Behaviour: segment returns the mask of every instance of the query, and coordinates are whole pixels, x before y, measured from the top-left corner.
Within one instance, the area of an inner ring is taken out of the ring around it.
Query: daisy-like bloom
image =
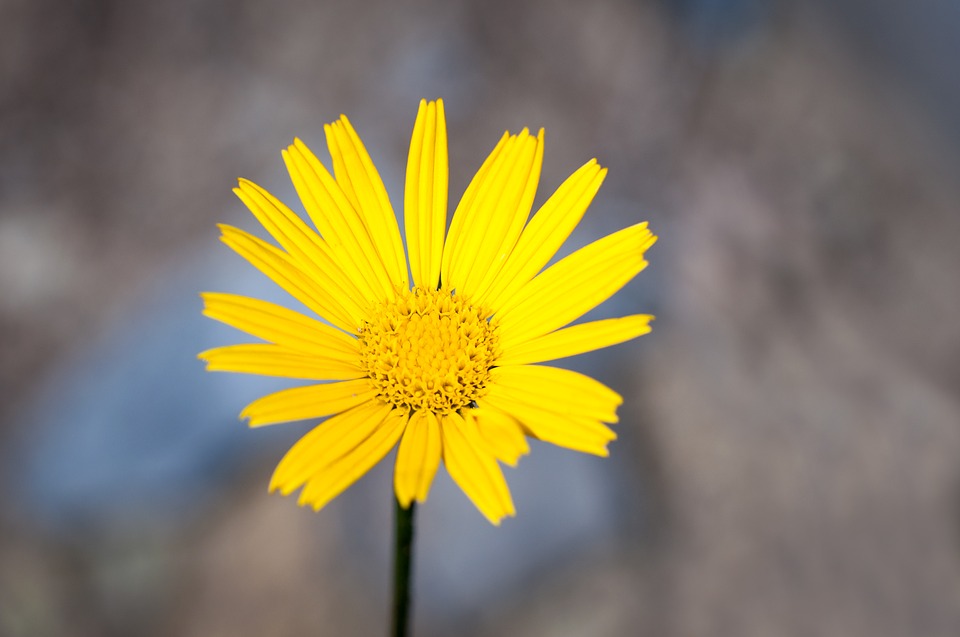
[[[241,414],[253,426],[328,417],[291,447],[276,469],[269,487],[286,495],[302,487],[299,503],[319,509],[362,476],[399,443],[394,474],[395,495],[402,506],[425,500],[441,460],[452,478],[493,525],[516,511],[498,462],[514,465],[528,450],[527,436],[582,452],[606,457],[620,396],[591,377],[541,363],[621,343],[650,331],[651,315],[637,315],[567,326],[613,295],[647,265],[643,254],[656,240],[644,222],[604,237],[543,269],[576,226],[607,174],[593,159],[582,166],[530,217],[543,157],[543,133],[504,134],[469,184],[447,227],[447,137],[443,103],[421,101],[409,149],[404,198],[405,255],[396,216],[376,167],[346,116],[324,128],[333,164],[333,175],[299,139],[282,152],[286,167],[314,228],[261,187],[242,179],[235,191],[280,247],[225,224],[220,239],[318,316],[320,320],[265,301],[223,293],[204,293],[205,314],[267,342],[214,348],[200,354],[208,369],[323,381],[270,394],[249,404]]]

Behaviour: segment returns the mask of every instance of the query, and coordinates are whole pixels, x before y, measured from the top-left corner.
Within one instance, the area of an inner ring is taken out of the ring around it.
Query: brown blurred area
[[[642,524],[530,574],[507,596],[455,617],[415,611],[418,635],[956,635],[960,630],[960,249],[957,113],[919,89],[908,67],[895,68],[826,3],[772,2],[731,34],[714,40],[689,27],[693,3],[605,0],[578,3],[444,2],[70,2],[5,0],[0,9],[0,445],[21,435],[19,416],[58,366],[93,340],[107,338],[116,316],[186,256],[217,250],[215,223],[239,218],[240,205],[228,191],[239,175],[289,197],[278,152],[296,135],[322,147],[322,124],[346,112],[365,139],[399,207],[402,168],[418,98],[444,97],[449,118],[452,198],[505,128],[546,127],[546,156],[539,200],[586,159],[596,156],[611,172],[588,219],[587,239],[648,217],[661,240],[648,255],[652,266],[630,287],[658,317],[651,335],[609,362],[625,399],[615,454],[628,459],[647,493]],[[264,491],[272,460],[263,457],[199,519],[174,532],[72,538],[44,535],[10,512],[0,520],[0,635],[362,635],[383,633],[384,591],[370,592],[367,577],[352,565],[343,529]],[[848,11],[884,11],[896,4],[850,2]]]

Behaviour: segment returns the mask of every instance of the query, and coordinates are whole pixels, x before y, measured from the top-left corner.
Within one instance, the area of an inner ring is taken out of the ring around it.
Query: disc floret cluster
[[[483,395],[498,354],[498,336],[483,310],[469,304],[464,297],[447,291],[416,288],[378,307],[360,329],[359,336],[361,365],[376,388],[378,398],[403,410],[425,410],[439,416],[467,408]]]

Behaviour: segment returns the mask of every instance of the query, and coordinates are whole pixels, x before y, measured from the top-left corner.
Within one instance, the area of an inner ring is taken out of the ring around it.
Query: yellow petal
[[[596,420],[563,415],[537,405],[533,405],[500,395],[492,390],[487,396],[477,400],[479,407],[485,410],[489,409],[502,412],[520,421],[529,434],[539,439],[559,446],[586,453],[606,457],[608,453],[606,446],[610,441],[616,438],[616,434],[600,422]]]
[[[349,380],[363,377],[365,373],[359,366],[357,360],[337,359],[304,354],[299,351],[272,344],[242,344],[209,349],[199,354],[198,358],[207,362],[207,371],[221,371],[315,380]]]
[[[295,187],[308,213],[335,256],[338,264],[352,281],[362,288],[367,298],[374,301],[392,300],[395,296],[395,287],[400,283],[391,279],[374,246],[372,239],[359,215],[333,177],[303,142],[298,139],[283,152],[283,158]]]
[[[421,101],[409,149],[404,198],[404,217],[410,267],[414,284],[434,290],[439,283],[446,218],[448,187],[448,166],[446,124],[442,100],[431,102]]]
[[[345,309],[340,299],[329,290],[322,287],[314,280],[305,274],[298,263],[286,253],[243,231],[221,223],[221,241],[230,247],[278,285],[317,314],[345,331],[356,333],[359,327],[351,312]]]
[[[346,360],[359,358],[358,341],[342,331],[283,307],[265,301],[237,295],[222,293],[201,293],[205,306],[203,314],[252,335],[282,346],[308,354],[340,358],[347,356]]]
[[[393,410],[374,432],[354,449],[315,474],[307,483],[298,500],[299,505],[310,505],[314,510],[318,510],[355,482],[377,464],[396,444],[404,430],[406,417]]]
[[[566,369],[537,365],[498,366],[490,371],[491,382],[489,386],[490,394],[543,407],[564,416],[597,420],[610,423],[617,422],[616,408],[622,403],[622,399],[617,393],[591,377]]]
[[[336,297],[339,303],[350,315],[355,324],[359,325],[365,315],[367,306],[358,288],[344,273],[332,256],[328,245],[293,212],[268,192],[251,182],[241,179],[234,192],[261,223],[313,281]]]
[[[504,413],[490,410],[476,409],[466,409],[462,414],[466,420],[473,419],[476,423],[477,429],[489,452],[493,454],[497,459],[514,467],[520,457],[529,453],[529,446],[524,432],[519,422]]]
[[[441,459],[441,445],[440,426],[436,416],[432,412],[417,410],[411,415],[398,450],[395,468],[394,482],[397,499],[404,508],[409,507],[412,501],[425,501]]]
[[[444,281],[445,286],[477,299],[483,290],[482,285],[494,276],[513,247],[530,211],[542,161],[542,138],[531,138],[526,128],[520,134],[509,138],[468,199],[466,193],[455,214],[463,219],[457,222],[457,234],[448,238],[446,249],[451,249],[449,273],[449,281]]]
[[[483,226],[482,237],[478,236],[478,245],[461,290],[482,305],[486,292],[513,250],[530,213],[538,184],[542,165],[544,132],[541,128],[537,138],[521,136],[522,142],[517,144],[515,163],[502,173],[502,181],[492,184],[490,189],[479,197],[482,201],[477,210],[484,211]]]
[[[340,121],[324,127],[330,152],[333,158],[336,180],[359,214],[374,243],[391,278],[405,289],[409,286],[401,238],[396,216],[381,178],[374,164],[360,138],[345,115],[341,115]]]
[[[442,427],[444,463],[450,476],[486,518],[494,525],[498,525],[503,517],[515,515],[515,510],[508,487],[498,464],[493,455],[487,451],[474,422],[465,421],[458,413],[453,412],[444,416]]]
[[[283,495],[287,495],[338,460],[352,452],[379,428],[391,410],[391,406],[377,401],[369,401],[330,418],[313,429],[301,438],[283,457],[273,474],[270,485],[270,491],[279,490]]]
[[[497,360],[498,364],[502,366],[535,363],[559,359],[599,349],[627,341],[650,332],[650,322],[654,317],[650,315],[633,315],[625,317],[595,321],[564,328],[511,347]]]
[[[361,379],[291,388],[265,396],[249,404],[242,412],[240,418],[249,418],[249,426],[253,427],[300,420],[319,418],[342,412],[375,398],[376,390],[366,378]]]
[[[602,184],[607,171],[592,160],[571,175],[540,208],[525,228],[503,267],[487,292],[485,300],[490,308],[498,308],[537,274],[555,254],[577,225]]]
[[[475,174],[463,195],[456,209],[451,221],[451,225],[444,244],[441,271],[442,284],[449,289],[455,289],[457,281],[453,274],[453,268],[452,255],[460,253],[461,247],[466,239],[465,227],[469,216],[466,211],[473,208],[477,195],[504,150],[512,138],[506,131]]]
[[[501,334],[501,347],[506,351],[513,346],[550,332],[575,320],[607,299],[647,266],[643,254],[656,240],[644,222],[612,234],[594,242],[559,261],[533,279],[497,312]]]

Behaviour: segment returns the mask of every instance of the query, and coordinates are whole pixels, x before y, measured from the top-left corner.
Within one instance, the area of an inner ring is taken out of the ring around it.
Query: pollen
[[[499,355],[496,327],[481,308],[471,305],[466,298],[442,289],[434,290],[419,287],[401,293],[396,300],[384,303],[375,309],[370,320],[364,322],[359,333],[361,365],[376,388],[380,399],[401,409],[428,410],[438,415],[453,412],[468,406],[483,395],[490,380],[490,372]]]

